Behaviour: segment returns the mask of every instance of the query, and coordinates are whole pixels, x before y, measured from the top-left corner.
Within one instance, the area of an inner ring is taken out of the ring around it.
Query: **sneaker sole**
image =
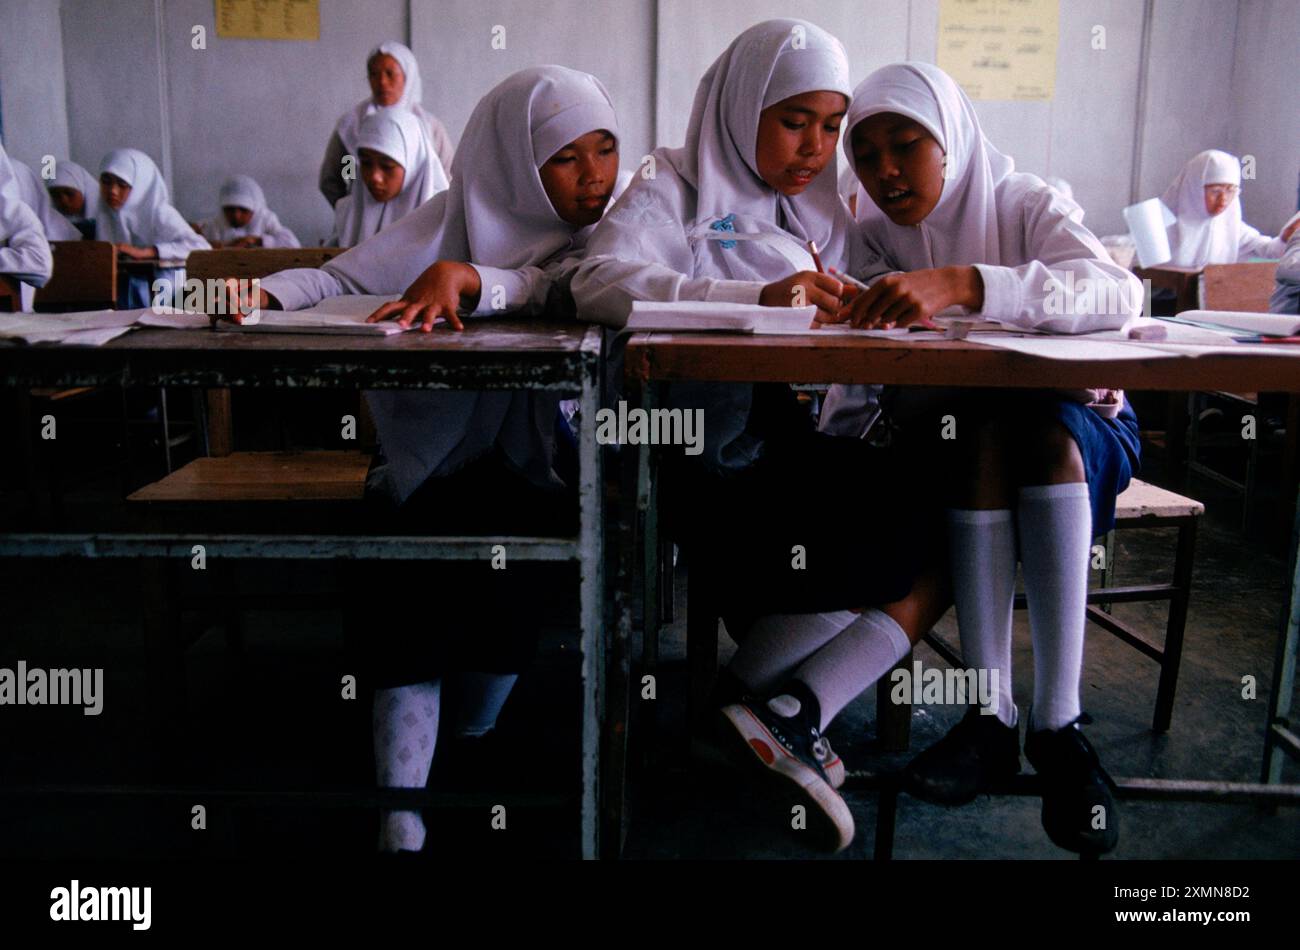
[[[737,763],[735,757],[731,752],[730,747],[733,743],[728,738],[725,749],[720,741],[710,737],[704,737],[697,734],[690,738],[690,756],[697,761],[712,766],[734,768]],[[842,758],[837,755],[823,767],[827,780],[833,789],[837,790],[846,782],[847,774]],[[732,731],[728,722],[728,732]]]
[[[722,708],[721,714],[730,725],[743,759],[761,768],[763,774],[777,781],[775,786],[787,794],[795,792],[800,804],[809,805],[810,830],[814,830],[829,845],[832,852],[839,852],[851,843],[855,835],[855,826],[850,809],[837,792],[815,771],[789,754],[771,734],[759,719],[742,706],[734,705]]]

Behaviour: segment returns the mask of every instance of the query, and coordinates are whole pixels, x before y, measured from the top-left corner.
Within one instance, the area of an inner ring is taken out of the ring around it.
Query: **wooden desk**
[[[98,348],[51,346],[0,349],[0,387],[95,385],[219,387],[240,386],[408,389],[536,390],[579,395],[585,424],[579,438],[579,532],[573,537],[439,537],[354,535],[58,533],[0,533],[0,557],[114,557],[189,560],[193,544],[204,544],[209,558],[280,559],[490,560],[494,544],[506,544],[511,560],[572,562],[579,566],[582,668],[581,853],[594,858],[598,848],[598,746],[601,731],[600,702],[604,697],[602,485],[594,422],[599,403],[603,356],[601,329],[578,323],[507,319],[469,322],[466,332],[409,333],[390,337],[361,337],[261,334],[214,331],[137,330]],[[377,796],[386,807],[412,807],[409,794],[393,792]],[[357,792],[355,804],[375,801],[375,791]]]
[[[1134,267],[1134,272],[1141,280],[1150,280],[1153,290],[1166,290],[1174,293],[1176,300],[1176,313],[1186,310],[1199,309],[1199,284],[1202,267],[1185,267],[1166,264],[1148,268]]]
[[[1039,358],[965,341],[914,342],[851,336],[752,337],[719,334],[645,333],[631,336],[624,351],[628,399],[654,406],[659,385],[675,380],[731,382],[825,382],[1008,388],[1076,388],[1100,386],[1173,391],[1205,389],[1300,392],[1300,351],[1295,357],[1253,354],[1245,347],[1240,355],[1088,362]],[[627,682],[628,647],[633,625],[631,610],[638,558],[648,580],[657,539],[654,512],[656,504],[649,452],[639,446],[632,453],[636,467],[635,511],[626,512],[621,522],[618,615],[611,651],[610,683],[621,685]],[[1262,782],[1275,784],[1281,780],[1281,750],[1300,759],[1300,738],[1289,724],[1300,630],[1300,566],[1292,543],[1289,610],[1279,637],[1266,731]],[[646,624],[657,622],[657,598],[650,582],[645,583]],[[610,707],[625,711],[627,697],[611,692]],[[639,546],[631,539],[639,517],[642,521]],[[1300,504],[1298,500],[1294,538],[1300,541]],[[1204,800],[1219,800],[1208,792]]]

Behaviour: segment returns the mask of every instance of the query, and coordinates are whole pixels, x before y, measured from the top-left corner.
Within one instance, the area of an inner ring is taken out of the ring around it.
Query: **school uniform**
[[[594,77],[559,66],[526,68],[506,79],[479,101],[467,125],[451,185],[395,224],[316,269],[291,270],[265,278],[260,286],[286,309],[299,309],[340,293],[401,294],[436,260],[468,261],[478,271],[483,289],[472,317],[493,314],[492,289],[500,288],[507,312],[541,313],[553,289],[564,286],[591,229],[576,231],[556,214],[538,176],[538,168],[561,147],[589,132],[603,128],[618,136],[617,122],[609,95]],[[527,493],[550,503],[525,506],[537,516],[572,503],[571,486],[564,486],[553,472],[558,397],[536,392],[428,392],[378,391],[365,394],[379,435],[382,458],[370,474],[366,489],[376,506],[388,508],[398,520],[440,531],[440,526],[405,514],[441,493],[454,475],[489,456]],[[429,637],[420,635],[407,644],[390,642],[371,654],[391,681],[412,682],[437,675],[441,661],[430,653]],[[514,627],[531,635],[535,626],[522,620]],[[477,601],[505,607],[519,599]],[[390,583],[384,599],[397,592]]]
[[[30,311],[35,288],[42,287],[50,278],[53,268],[53,257],[40,222],[36,215],[21,198],[18,181],[4,147],[0,144],[0,273],[20,282],[20,310]]]
[[[1206,210],[1204,189],[1206,185],[1221,184],[1241,186],[1240,162],[1236,157],[1220,150],[1206,150],[1191,158],[1163,194],[1161,200],[1174,215],[1175,221],[1167,229],[1172,256],[1169,263],[1177,266],[1196,267],[1218,263],[1232,263],[1252,257],[1279,259],[1285,251],[1285,244],[1280,237],[1268,237],[1244,222],[1241,197],[1237,195],[1223,212],[1213,216]]]
[[[638,177],[598,227],[571,285],[581,317],[621,329],[635,300],[759,302],[763,287],[796,271],[816,268],[806,245],[813,239],[825,264],[856,268],[865,257],[837,191],[833,164],[796,197],[780,195],[758,177],[755,152],[759,115],[764,107],[806,91],[827,90],[849,95],[846,60],[840,42],[813,24],[776,19],[747,30],[703,77],[697,92],[684,147],[655,149],[653,178]],[[893,467],[886,453],[861,442],[819,435],[787,386],[685,382],[666,387],[668,408],[703,411],[703,451],[697,458],[674,452],[665,457],[663,492],[665,521],[687,550],[694,568],[716,572],[710,583],[731,619],[727,630],[739,638],[754,615],[777,611],[829,610],[897,600],[909,591],[918,553],[897,513],[904,505],[881,503]],[[833,494],[808,489],[825,476],[856,489]],[[807,570],[790,571],[793,544],[808,551]],[[855,534],[880,539],[866,551],[849,539]],[[808,37],[806,50],[790,42],[796,26]]]
[[[1296,229],[1290,239],[1275,272],[1276,287],[1270,299],[1270,311],[1274,313],[1291,314],[1300,314],[1300,229]]]
[[[210,250],[211,246],[170,203],[168,188],[153,160],[137,149],[127,148],[110,151],[100,163],[100,174],[109,173],[130,185],[131,190],[122,208],[113,211],[105,201],[99,204],[96,229],[99,240],[140,247],[155,246],[158,260],[184,260],[192,250]],[[154,296],[152,284],[147,278],[131,277],[119,306],[125,308],[150,307]],[[153,280],[166,282],[174,288],[183,286],[185,275],[184,267],[156,269]],[[174,295],[174,290],[166,295],[170,301]]]
[[[23,200],[35,212],[43,227],[47,240],[78,240],[81,236],[74,226],[54,208],[43,181],[30,166],[20,161],[11,159]]]
[[[448,186],[448,179],[438,158],[430,149],[416,117],[410,113],[397,110],[382,110],[369,116],[362,122],[356,141],[358,149],[368,149],[379,153],[402,165],[405,175],[401,191],[389,201],[378,203],[364,184],[339,200],[335,207],[335,228],[329,244],[333,246],[354,247],[385,228],[392,226]]]
[[[985,291],[981,314],[1010,326],[1053,333],[1074,334],[1119,328],[1141,311],[1141,287],[1134,274],[1114,263],[1096,237],[1081,223],[1082,212],[1074,202],[1033,174],[1014,172],[1014,162],[986,140],[973,119],[965,124],[963,103],[950,96],[942,72],[915,64],[902,64],[876,72],[869,103],[857,96],[844,125],[843,145],[851,160],[850,128],[871,115],[887,111],[910,117],[927,128],[941,144],[950,135],[949,162],[965,155],[962,178],[947,181],[937,207],[918,225],[904,228],[891,222],[860,187],[856,222],[865,243],[879,256],[857,276],[869,278],[892,271],[908,271],[968,264],[978,269]],[[1138,468],[1139,448],[1137,420],[1127,401],[1089,406],[1075,398],[1059,398],[1051,394],[1024,394],[1018,411],[1054,413],[1072,434],[1083,453],[1094,506],[1094,529],[1102,534],[1113,525],[1114,500]],[[906,387],[881,395],[881,387],[834,385],[828,393],[820,421],[821,431],[860,437],[879,419],[881,400],[891,408],[892,421],[919,424],[941,415],[942,398]],[[1004,413],[1017,398],[963,391],[959,396],[962,412]],[[1094,301],[1128,303],[1105,314]]]
[[[96,219],[98,212],[100,189],[99,182],[85,168],[70,160],[59,160],[55,166],[55,177],[47,183],[47,190],[58,187],[76,190],[83,196],[84,203],[80,216],[67,218],[77,230],[83,239],[92,240],[96,239]]]
[[[355,156],[360,126],[367,116],[388,109],[408,111],[416,117],[426,138],[431,152],[437,156],[444,169],[451,170],[455,148],[445,126],[435,117],[421,107],[422,85],[418,63],[413,53],[403,43],[387,42],[371,50],[367,58],[367,64],[379,54],[386,54],[397,60],[406,78],[402,97],[391,107],[378,107],[371,98],[362,101],[340,117],[329,141],[319,172],[319,189],[332,206],[353,190],[353,183],[343,178],[343,158],[349,154]]]
[[[261,248],[297,248],[301,246],[297,236],[280,222],[275,213],[268,208],[263,191],[255,179],[246,175],[236,175],[224,182],[219,193],[219,213],[199,224],[203,235],[211,242],[224,244],[246,236],[254,236],[261,239]],[[252,216],[247,224],[241,227],[232,227],[224,213],[225,207],[237,207],[252,211]]]

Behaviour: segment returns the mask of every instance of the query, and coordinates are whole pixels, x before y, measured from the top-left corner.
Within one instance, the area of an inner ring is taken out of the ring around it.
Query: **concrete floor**
[[[1260,770],[1263,729],[1283,587],[1283,562],[1270,545],[1241,538],[1234,502],[1197,487],[1212,508],[1199,537],[1193,597],[1172,730],[1159,738],[1149,732],[1158,671],[1153,663],[1098,628],[1089,629],[1083,685],[1083,705],[1096,721],[1087,731],[1112,775],[1256,781]],[[248,612],[244,657],[237,661],[211,617],[187,615],[195,643],[187,655],[188,713],[161,776],[176,783],[327,788],[368,782],[368,708],[339,698],[341,636],[337,613],[320,606],[314,610]],[[143,703],[136,567],[128,563],[28,562],[8,565],[0,580],[0,665],[105,666],[107,679],[105,713],[93,718],[69,709],[5,708],[0,740],[0,784],[138,782],[153,776]],[[653,707],[639,709],[641,730],[635,730],[627,857],[817,857],[789,826],[789,811],[765,798],[745,775],[698,764],[685,755],[682,735],[684,671],[671,661],[684,655],[684,608],[663,636],[664,668]],[[372,853],[374,824],[369,814],[308,807],[214,811],[207,835],[189,830],[189,804],[100,804],[48,800],[0,808],[0,857],[160,856]],[[459,769],[440,755],[431,785],[448,790],[482,787],[512,791],[573,791],[577,716],[575,638],[562,624],[544,640],[537,668],[525,675],[502,717],[498,747]],[[1300,855],[1300,807],[1269,814],[1247,806],[1123,803],[1119,858],[1294,858]],[[1048,841],[1039,824],[1037,799],[984,798],[958,811],[929,806],[903,796],[899,803],[895,858],[1071,858]],[[575,814],[522,806],[511,810],[507,833],[491,832],[483,809],[464,808],[428,818],[438,855],[571,856]],[[902,766],[909,755],[881,755],[874,750],[875,691],[869,689],[832,725],[828,735],[851,769],[878,771]],[[1118,582],[1168,575],[1173,532],[1130,531],[1119,533]],[[239,576],[236,586],[328,591],[339,582],[331,570],[298,565]],[[859,828],[845,860],[871,857],[877,795],[850,787],[845,794]],[[961,713],[955,708],[918,707],[913,716],[912,753],[939,738]],[[1016,615],[1015,696],[1023,711],[1032,696],[1032,660],[1024,613]],[[1129,605],[1115,610],[1159,640],[1165,622],[1161,605]],[[1258,699],[1240,698],[1244,675],[1258,678]],[[957,635],[950,613],[939,632],[954,643]],[[1286,780],[1300,783],[1300,765],[1287,764]],[[928,667],[939,660],[923,645],[917,655]]]

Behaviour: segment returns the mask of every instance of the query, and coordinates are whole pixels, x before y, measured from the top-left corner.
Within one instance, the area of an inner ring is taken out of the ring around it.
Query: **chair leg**
[[[1104,589],[1113,586],[1114,580],[1114,566],[1115,532],[1113,528],[1104,535],[1104,564],[1101,570],[1100,587]],[[1101,610],[1108,614],[1112,613],[1112,602],[1103,602],[1100,606]]]
[[[877,682],[877,738],[882,751],[891,753],[905,751],[909,748],[912,707],[909,703],[897,704],[891,701],[890,690],[894,670],[909,668],[914,653],[910,651],[889,672]]]
[[[1161,670],[1152,728],[1156,734],[1167,732],[1170,727],[1190,597],[1197,522],[1196,517],[1189,517],[1180,524],[1174,567],[1173,583],[1178,591],[1170,602],[1165,643],[1161,658]]]

